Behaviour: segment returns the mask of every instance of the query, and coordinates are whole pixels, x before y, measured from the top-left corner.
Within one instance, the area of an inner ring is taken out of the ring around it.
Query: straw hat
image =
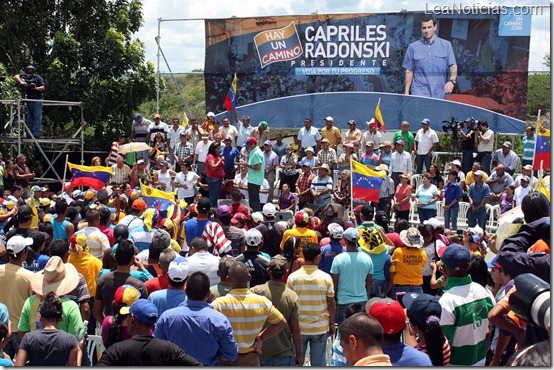
[[[74,290],[78,286],[79,280],[78,272],[74,266],[70,264],[64,264],[61,258],[57,256],[52,256],[48,261],[44,269],[32,275],[30,283],[32,290],[42,297],[50,292],[55,292],[59,297],[67,294]]]

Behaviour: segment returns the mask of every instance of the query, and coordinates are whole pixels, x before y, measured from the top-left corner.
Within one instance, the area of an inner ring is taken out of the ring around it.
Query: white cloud
[[[403,0],[311,0],[224,0],[143,0],[144,25],[136,35],[146,44],[146,60],[157,62],[157,45],[155,39],[158,33],[158,19],[162,18],[160,44],[173,72],[187,72],[204,66],[204,18],[229,18],[233,16],[243,17],[296,14],[310,14],[316,11],[320,14],[333,13],[397,12],[403,9],[412,10],[423,10],[427,6],[452,6],[453,1],[415,2]],[[533,16],[530,49],[529,70],[544,70],[542,63],[543,55],[550,50],[550,9],[546,8],[543,15]],[[474,2],[481,5],[519,5],[528,4],[549,5],[548,1],[542,0],[526,1],[510,0],[501,2]],[[160,71],[165,72],[169,71],[161,58]],[[169,22],[168,19],[201,19],[195,20]],[[460,1],[466,5],[471,5],[474,1]]]

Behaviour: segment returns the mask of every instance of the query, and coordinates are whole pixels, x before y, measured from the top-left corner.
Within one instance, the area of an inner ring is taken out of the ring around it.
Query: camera
[[[510,296],[509,300],[510,306],[517,316],[529,323],[547,330],[550,324],[550,285],[535,275],[530,273],[525,273],[518,276],[514,279],[515,286],[517,290]]]
[[[447,124],[442,126],[442,128],[443,132],[447,133],[451,133],[454,141],[458,140],[458,128],[464,129],[464,123],[463,121],[459,121],[457,122],[453,116],[450,120],[443,120],[442,122]]]

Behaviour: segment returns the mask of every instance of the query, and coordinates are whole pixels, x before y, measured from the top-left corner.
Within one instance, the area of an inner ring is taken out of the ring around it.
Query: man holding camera
[[[475,121],[472,116],[465,120],[467,130],[464,134],[463,128],[463,124],[461,123],[457,125],[458,134],[462,140],[461,144],[462,156],[462,171],[465,175],[472,170],[473,162],[473,154],[475,151],[475,135],[476,135],[474,127]]]
[[[42,118],[42,101],[45,89],[45,86],[43,78],[37,74],[34,66],[30,65],[25,68],[23,73],[18,74],[13,77],[16,82],[16,86],[20,87],[25,94],[25,99],[33,99],[34,101],[27,102],[28,114],[28,127],[34,137],[39,137],[40,135]]]

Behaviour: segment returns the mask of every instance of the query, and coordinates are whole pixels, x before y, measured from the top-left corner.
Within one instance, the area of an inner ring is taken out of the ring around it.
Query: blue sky
[[[158,19],[198,19],[178,22],[161,22],[160,43],[171,70],[175,73],[189,72],[195,69],[204,68],[205,39],[203,18],[219,18],[286,15],[320,13],[355,13],[396,12],[405,9],[411,11],[428,9],[434,6],[452,6],[453,1],[433,1],[423,2],[396,0],[227,0],[143,0],[144,25],[136,35],[146,45],[146,60],[157,63],[157,45],[155,39],[158,33]],[[533,16],[531,37],[529,71],[544,71],[543,57],[550,49],[550,7],[543,10],[543,15]],[[542,0],[528,1],[510,1],[501,2],[491,1],[454,1],[456,5],[460,4],[467,5],[476,4],[480,6],[497,5],[550,5],[549,1]],[[167,73],[170,69],[160,57],[160,70]]]

